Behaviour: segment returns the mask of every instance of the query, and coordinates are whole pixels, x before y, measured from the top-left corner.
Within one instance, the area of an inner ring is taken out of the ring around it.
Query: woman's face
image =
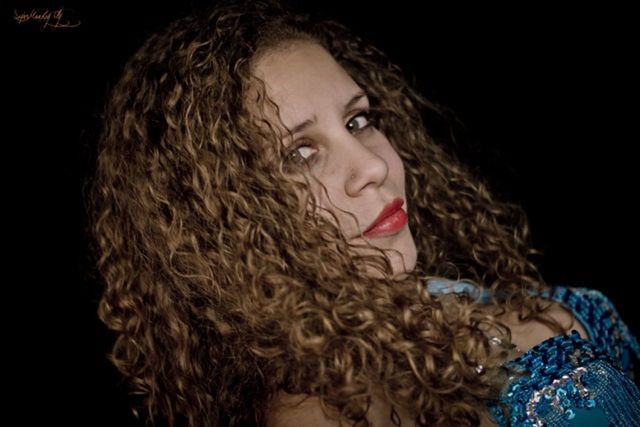
[[[253,73],[265,82],[268,96],[279,106],[282,123],[294,134],[291,139],[275,117],[275,111],[265,112],[268,121],[285,135],[283,142],[290,156],[290,162],[307,162],[312,175],[327,188],[328,199],[314,179],[310,179],[314,195],[321,207],[331,211],[338,218],[340,228],[353,243],[363,243],[363,239],[382,249],[397,249],[404,257],[404,261],[394,252],[387,252],[395,274],[413,270],[416,260],[416,246],[406,220],[407,202],[405,192],[405,175],[402,160],[384,135],[369,123],[366,113],[370,103],[363,90],[323,47],[314,43],[301,41],[289,44],[286,49],[279,49],[262,56],[254,65]],[[403,203],[402,207],[374,228],[371,233],[366,232],[385,208],[391,206],[393,201]],[[341,210],[352,212],[359,220],[359,227],[352,218]]]

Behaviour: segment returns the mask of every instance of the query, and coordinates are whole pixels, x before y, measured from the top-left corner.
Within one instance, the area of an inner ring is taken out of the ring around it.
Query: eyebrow
[[[314,114],[314,119],[308,119],[295,126],[291,130],[291,134],[293,135],[303,130],[316,121],[317,119]],[[354,105],[361,99],[366,96],[366,92],[360,91],[353,96],[345,105],[344,110],[346,111]]]

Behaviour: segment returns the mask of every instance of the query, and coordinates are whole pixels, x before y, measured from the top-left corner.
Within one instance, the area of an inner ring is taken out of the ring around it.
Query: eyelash
[[[375,126],[374,119],[370,110],[365,110],[356,114],[350,118],[347,124],[359,117],[365,117],[367,120],[367,124],[361,128],[354,131],[355,133],[359,133],[367,129]],[[312,146],[303,139],[298,142],[294,143],[293,147],[287,152],[286,157],[289,160],[293,160],[294,155],[300,147]],[[302,161],[309,161],[315,157],[315,153],[306,158],[301,158]]]

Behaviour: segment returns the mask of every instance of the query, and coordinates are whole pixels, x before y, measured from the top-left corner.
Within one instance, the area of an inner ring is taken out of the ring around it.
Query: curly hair
[[[534,294],[549,289],[529,256],[541,253],[531,248],[528,221],[520,206],[494,198],[483,179],[460,162],[453,149],[430,135],[423,120],[426,111],[443,115],[442,108],[419,94],[383,52],[339,23],[289,11],[277,1],[264,0],[245,2],[220,2],[205,13],[182,17],[148,38],[127,63],[105,106],[89,203],[92,240],[91,252],[104,287],[98,306],[99,319],[116,335],[109,357],[131,386],[133,413],[153,423],[163,419],[170,425],[201,426],[265,425],[269,400],[279,391],[319,396],[322,404],[338,408],[342,421],[364,426],[374,387],[380,387],[392,406],[410,410],[418,425],[476,425],[480,420],[484,401],[497,397],[507,350],[492,350],[485,331],[493,329],[510,344],[511,332],[498,315],[516,311],[520,319],[537,319],[563,334],[564,328],[544,311],[549,307]],[[405,164],[409,223],[419,252],[415,269],[402,276],[390,276],[391,266],[384,250],[363,256],[334,223],[319,215],[308,182],[294,181],[286,169],[280,135],[271,127],[264,128],[246,106],[248,88],[258,88],[257,106],[271,102],[251,70],[257,58],[299,39],[321,44],[368,94],[377,128],[387,136]],[[493,312],[462,296],[436,296],[425,291],[428,278],[461,278],[490,290]],[[312,209],[299,213],[298,190],[310,195]],[[380,278],[364,273],[367,265],[381,272]],[[475,368],[479,363],[486,369],[480,375]]]

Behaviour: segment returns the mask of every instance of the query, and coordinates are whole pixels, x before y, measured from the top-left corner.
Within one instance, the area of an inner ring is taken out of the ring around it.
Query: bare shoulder
[[[339,427],[339,413],[337,409],[326,405],[328,416],[322,409],[319,397],[300,394],[289,394],[281,391],[270,400],[267,418],[267,427],[298,427],[302,425],[317,427]],[[372,402],[367,413],[367,417],[372,427],[379,427],[391,425],[391,405],[378,395],[374,395]],[[401,420],[403,426],[415,426],[414,419],[407,411],[401,408],[395,408]]]
[[[526,351],[545,340],[557,335],[553,330],[546,325],[538,321],[532,321],[520,322],[517,318],[517,313],[511,312],[504,315],[501,320],[509,326],[511,330],[514,343],[523,351]],[[549,316],[559,322],[565,329],[569,331],[573,329],[577,330],[581,337],[585,339],[589,338],[584,326],[575,318],[571,311],[558,302],[553,301],[551,306],[544,312]]]
[[[564,327],[569,330],[576,329],[579,333],[582,338],[588,339],[589,337],[583,325],[575,317],[571,312],[571,311],[558,302],[555,302],[549,310],[549,315],[555,319]]]
[[[297,394],[288,394],[280,391],[271,401],[267,417],[267,427],[334,427],[339,426],[338,417],[338,411],[334,408],[328,407],[329,413],[334,419],[327,418],[320,405],[319,397]],[[377,393],[373,397],[367,416],[372,427],[386,427],[394,425],[391,421],[392,406]],[[415,418],[405,409],[396,407],[395,409],[400,419],[402,426],[416,427]],[[486,412],[481,414],[480,427],[496,427],[490,414]]]
[[[333,419],[327,417],[322,409],[319,397],[300,394],[290,394],[280,391],[270,400],[267,416],[267,427],[297,427],[301,425],[323,427],[331,427],[339,425],[338,418],[338,412],[333,408],[327,408]]]

